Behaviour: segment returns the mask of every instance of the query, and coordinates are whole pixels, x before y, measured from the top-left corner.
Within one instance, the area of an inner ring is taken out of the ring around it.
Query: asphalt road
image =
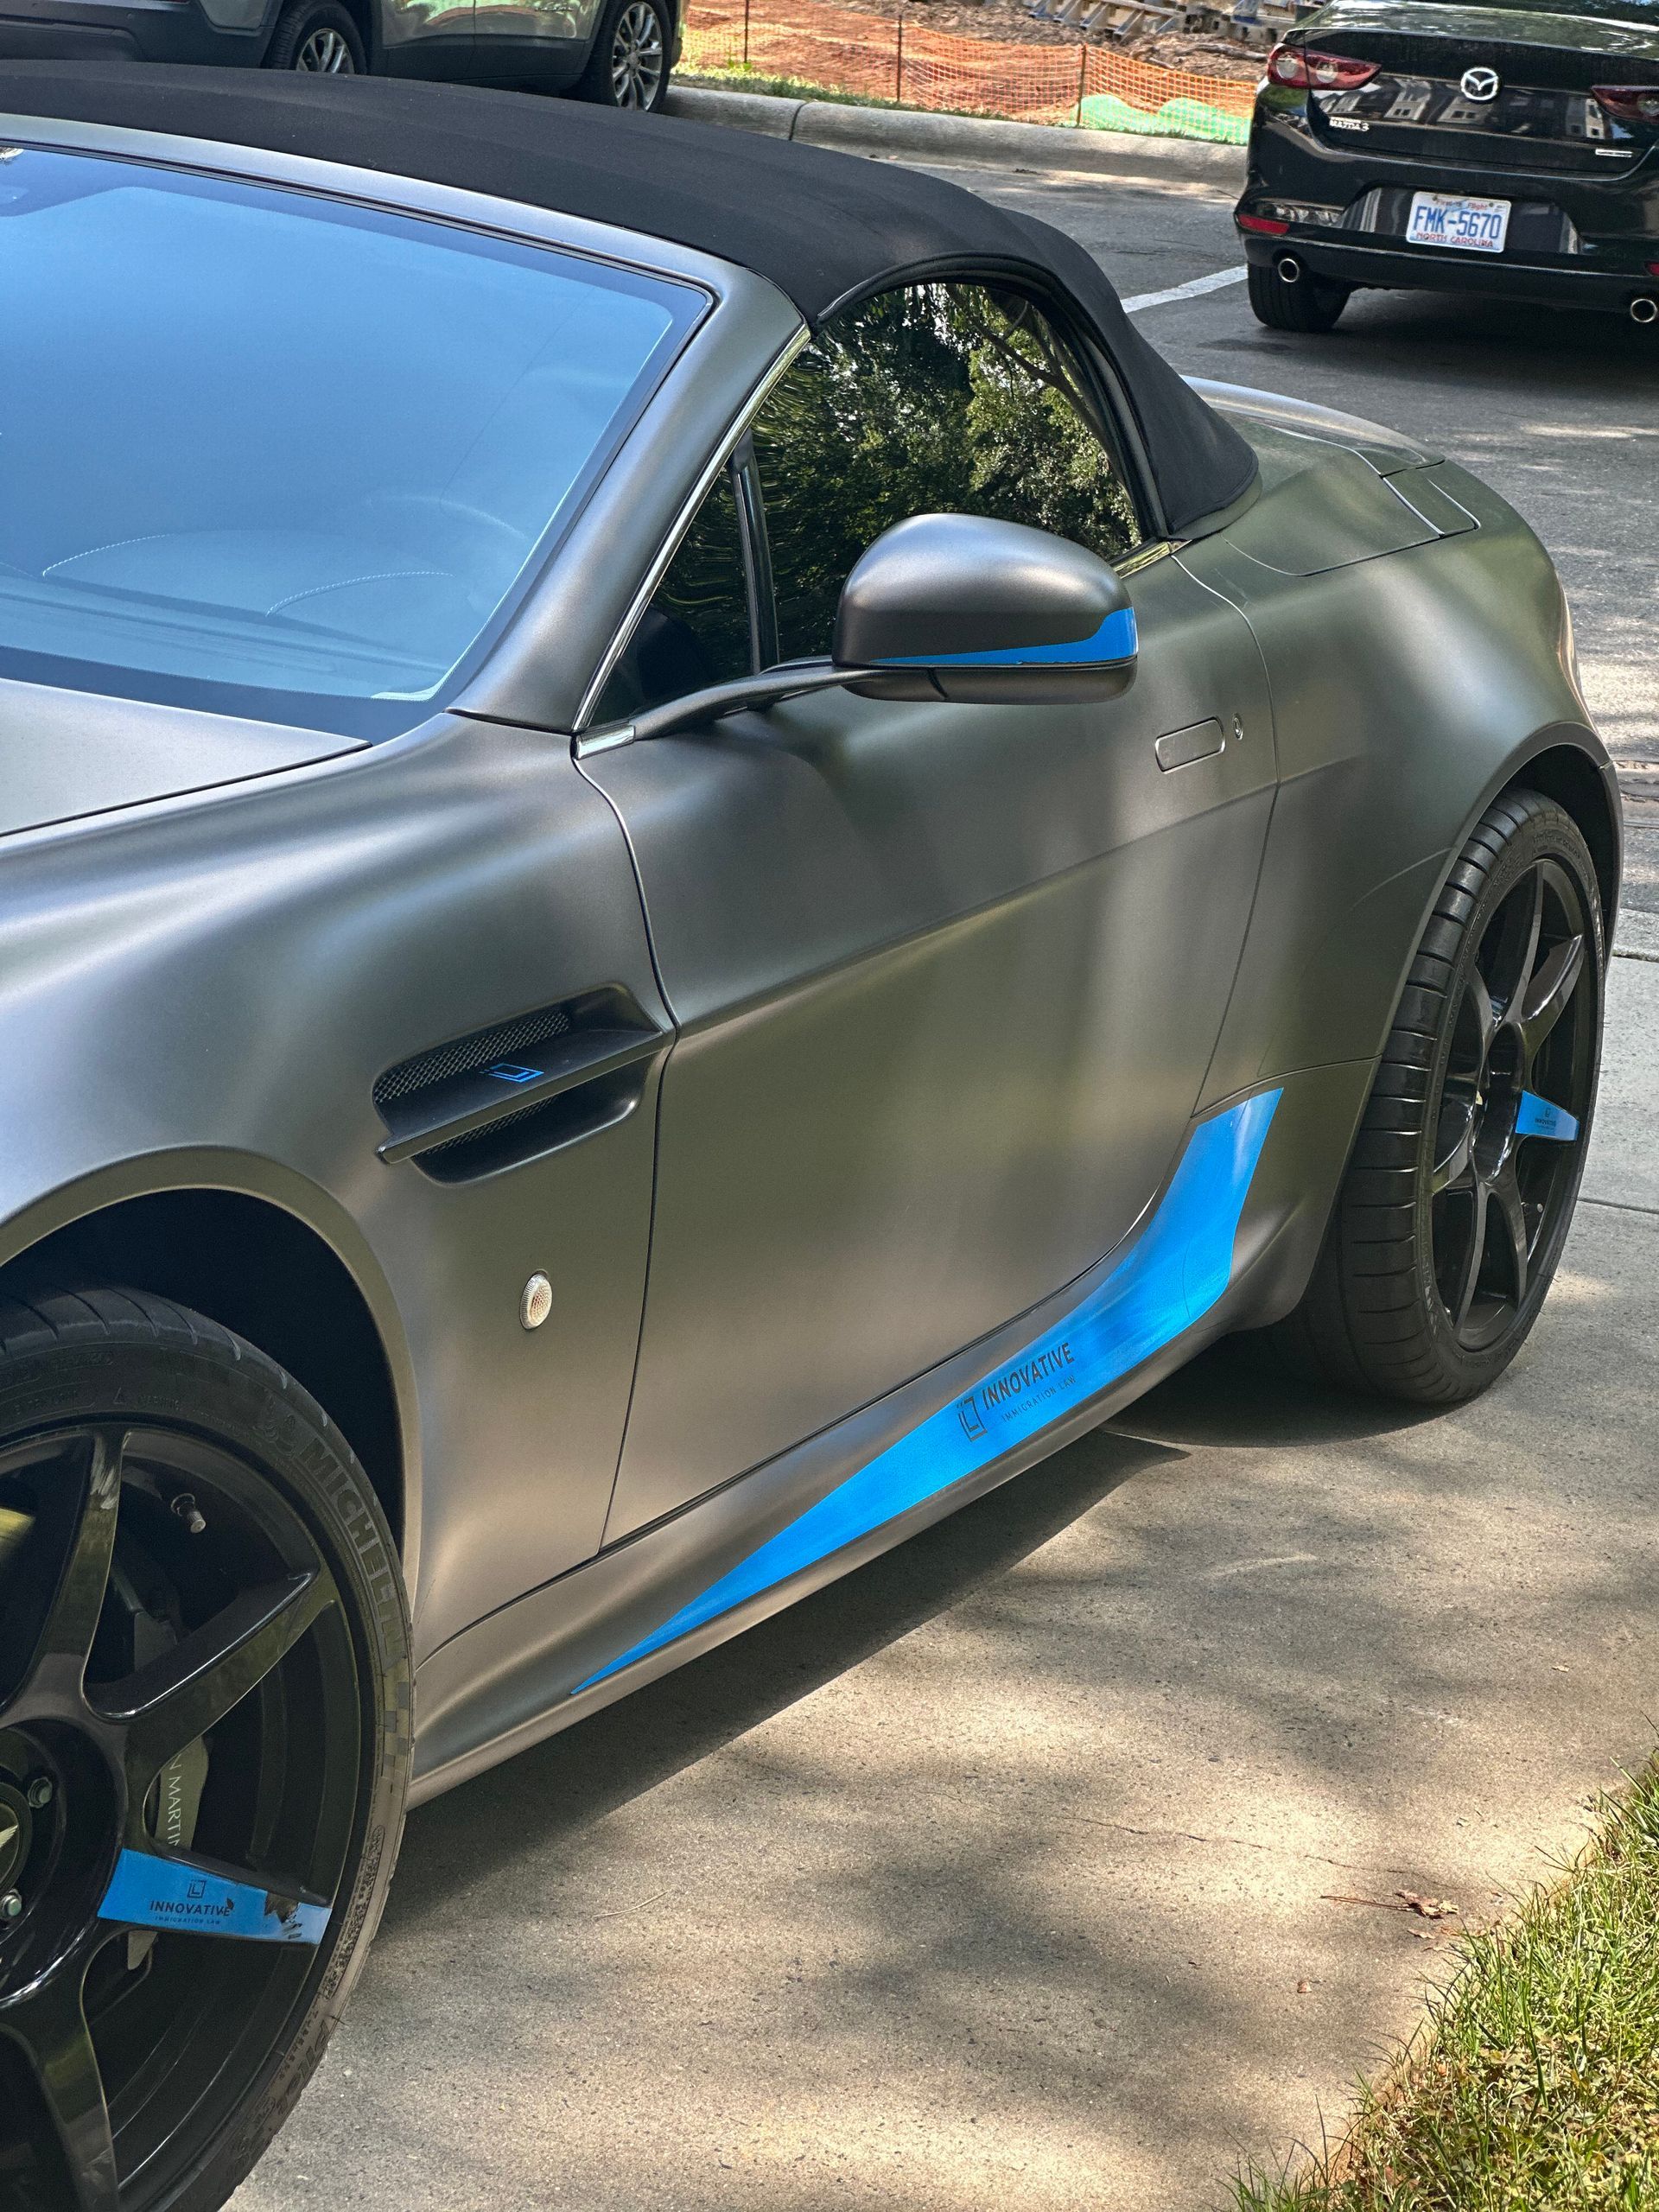
[[[1183,372],[1301,396],[1405,430],[1489,480],[1528,519],[1553,554],[1569,594],[1589,702],[1609,749],[1622,761],[1633,839],[1626,899],[1632,909],[1659,912],[1659,332],[1611,317],[1566,315],[1459,296],[1359,294],[1333,334],[1307,337],[1268,331],[1253,320],[1241,283],[1140,310],[1140,327]],[[950,168],[936,172],[1058,225],[1092,249],[1126,300],[1143,296],[1239,266],[1229,194],[1211,186],[1154,187],[1142,182]]]
[[[1452,1930],[1490,1914],[1578,1836],[1586,1796],[1651,1745],[1658,1606],[1654,1415],[1659,1299],[1659,959],[1614,962],[1608,1076],[1585,1204],[1545,1319],[1503,1384],[1477,1407],[1431,1421],[1284,1388],[1249,1338],[1222,1347],[1105,1430],[791,1613],[414,1816],[385,1928],[345,2029],[294,2122],[237,2201],[238,2212],[1135,2212],[1219,2204],[1234,2161],[1340,2124],[1347,2084],[1409,2025]],[[1456,302],[1362,301],[1332,339],[1267,334],[1235,286],[1141,311],[1146,331],[1185,370],[1307,395],[1416,431],[1500,484],[1543,534],[1568,579],[1592,702],[1617,753],[1657,762],[1659,351],[1651,334]],[[1135,297],[1224,270],[1235,259],[1225,203],[1207,192],[984,175],[964,180],[1065,222]],[[1653,832],[1637,832],[1637,906],[1659,909]]]

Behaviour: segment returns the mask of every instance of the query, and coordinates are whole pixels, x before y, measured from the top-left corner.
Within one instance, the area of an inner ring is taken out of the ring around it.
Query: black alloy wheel
[[[1510,1362],[1536,1318],[1561,1253],[1581,1178],[1599,1071],[1605,955],[1604,924],[1593,864],[1577,826],[1555,802],[1523,790],[1497,801],[1471,836],[1440,894],[1412,967],[1312,1287],[1283,1338],[1335,1381],[1419,1402],[1452,1403],[1485,1389]]]
[[[1271,328],[1307,334],[1327,333],[1335,327],[1352,292],[1350,285],[1319,279],[1305,270],[1294,282],[1285,281],[1277,264],[1264,266],[1251,263],[1247,270],[1247,288],[1250,306],[1258,321]]]
[[[590,60],[575,90],[582,99],[617,108],[653,112],[660,110],[667,95],[670,72],[671,31],[664,0],[613,0],[601,22]]]
[[[142,1293],[92,1290],[0,1301],[0,2209],[12,2212],[213,2212],[232,2191],[286,2114],[321,2055],[378,1917],[395,1854],[409,1761],[407,1624],[391,1539],[366,1478],[319,1408],[264,1356],[202,1318]]]

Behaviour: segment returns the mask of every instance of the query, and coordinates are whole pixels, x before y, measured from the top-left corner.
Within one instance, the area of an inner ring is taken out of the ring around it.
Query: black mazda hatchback
[[[1259,321],[1274,328],[1329,331],[1357,288],[1465,289],[1551,305],[1597,308],[1659,322],[1659,0],[1556,0],[1547,9],[1509,0],[1465,7],[1421,0],[1336,0],[1299,25],[1270,54],[1254,114],[1246,187],[1235,213],[1248,257],[1249,302]]]

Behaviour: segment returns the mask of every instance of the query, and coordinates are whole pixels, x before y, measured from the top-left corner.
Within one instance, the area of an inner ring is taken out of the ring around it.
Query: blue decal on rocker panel
[[[1544,1137],[1569,1142],[1578,1138],[1580,1124],[1575,1116],[1535,1094],[1525,1090],[1521,1096],[1516,1124],[1516,1135]]]
[[[1281,1093],[1275,1089],[1252,1097],[1195,1128],[1162,1199],[1134,1244],[1065,1319],[956,1401],[901,1437],[644,1638],[575,1687],[583,1691],[834,1553],[983,1467],[1116,1382],[1201,1318],[1219,1300],[1231,1279],[1234,1245],[1243,1205]]]
[[[122,1851],[99,1911],[99,1919],[127,1925],[263,1942],[315,1946],[322,1941],[331,1911],[327,1905],[294,1899],[218,1873],[202,1866],[130,1849]]]
[[[953,667],[1070,664],[1090,666],[1122,663],[1136,658],[1139,639],[1134,608],[1122,607],[1108,615],[1096,632],[1082,639],[1057,644],[919,656],[892,657],[880,664],[885,666],[926,666]]]

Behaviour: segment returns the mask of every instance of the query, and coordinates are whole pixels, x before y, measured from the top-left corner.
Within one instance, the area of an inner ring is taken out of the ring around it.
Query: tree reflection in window
[[[790,659],[828,651],[841,585],[860,555],[887,526],[918,512],[969,512],[1044,528],[1113,559],[1138,542],[1140,527],[1093,386],[1068,345],[1033,302],[1016,291],[976,284],[937,283],[880,294],[836,319],[799,356],[763,408],[753,429],[777,594],[780,658]]]

